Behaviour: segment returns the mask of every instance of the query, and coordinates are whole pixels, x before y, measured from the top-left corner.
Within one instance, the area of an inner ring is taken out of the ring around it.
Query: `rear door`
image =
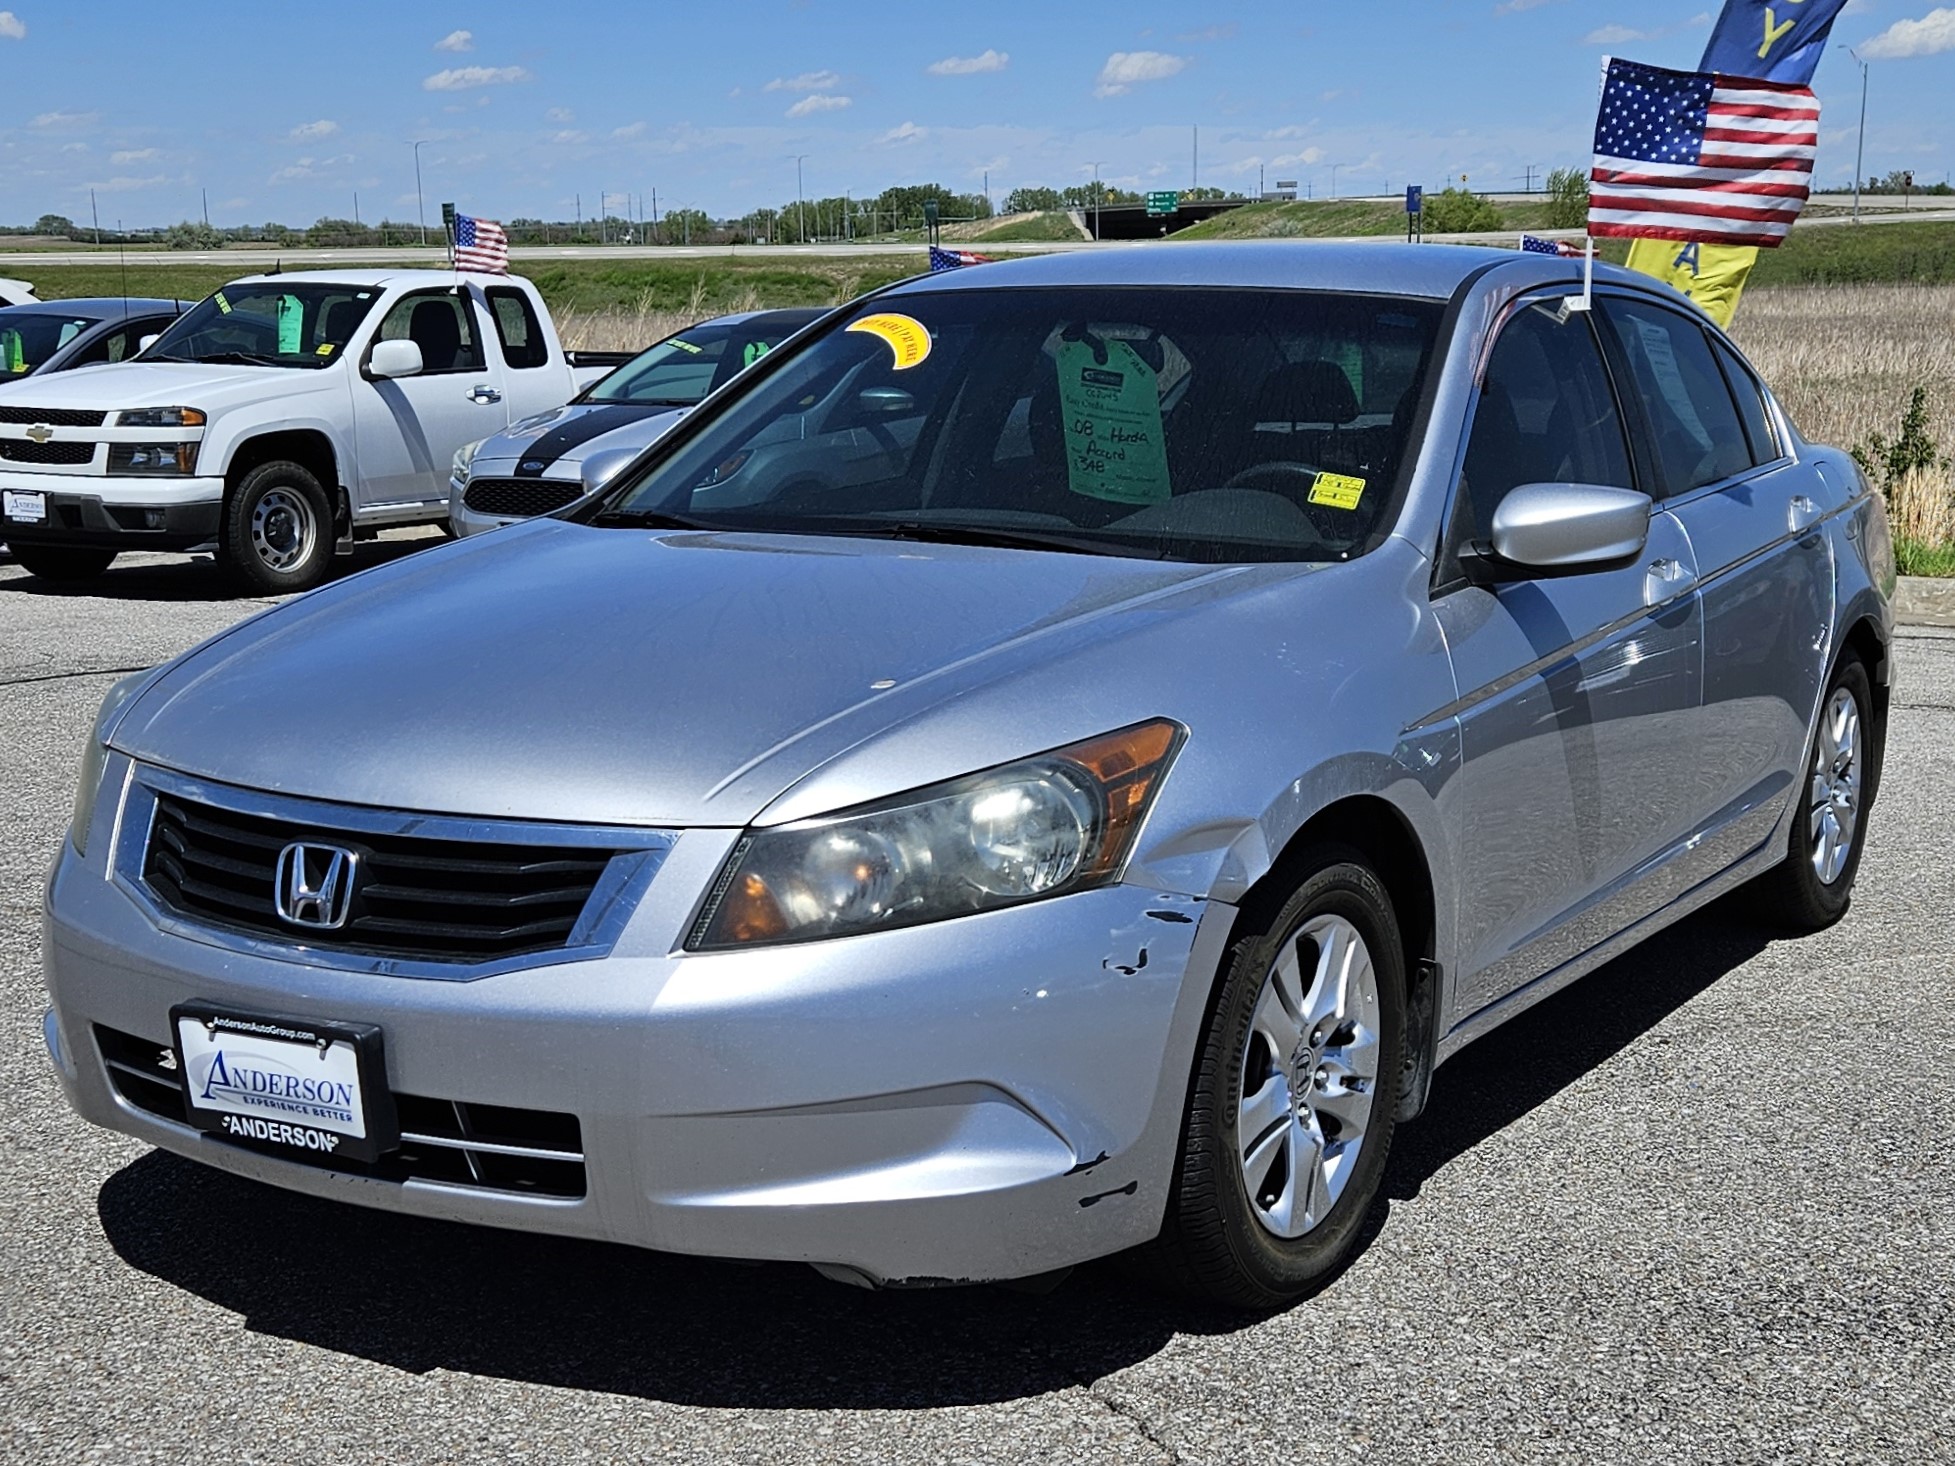
[[[1479,588],[1455,576],[1435,587],[1435,607],[1456,672],[1463,767],[1441,799],[1459,883],[1460,1019],[1582,953],[1659,905],[1648,878],[1698,819],[1699,795],[1677,764],[1697,743],[1700,717],[1700,627],[1689,544],[1677,520],[1660,511],[1652,516],[1646,550],[1630,566]],[[1447,559],[1455,567],[1457,545],[1487,538],[1493,510],[1511,488],[1534,482],[1578,482],[1638,488],[1624,414],[1589,317],[1545,297],[1521,306],[1504,324],[1487,364],[1461,468]]]
[[[562,405],[574,392],[573,382],[565,360],[551,352],[551,341],[529,293],[516,284],[489,286],[483,293],[482,305],[490,318],[503,386],[506,421],[513,422]]]
[[[1704,799],[1697,846],[1678,880],[1703,879],[1754,849],[1770,834],[1803,770],[1806,744],[1830,650],[1834,586],[1830,543],[1817,526],[1828,490],[1781,440],[1758,383],[1736,353],[1693,316],[1646,298],[1603,296],[1598,302],[1607,342],[1639,408],[1650,471],[1659,481],[1666,506],[1685,528],[1698,564],[1705,625],[1705,726],[1698,764]]]
[[[423,369],[419,376],[374,380],[363,371],[353,385],[361,511],[409,510],[437,505],[445,515],[449,471],[455,451],[465,444],[493,435],[508,424],[502,373],[484,350],[484,325],[467,290],[450,287],[412,292],[395,301],[382,318],[374,340],[409,339],[422,347]]]

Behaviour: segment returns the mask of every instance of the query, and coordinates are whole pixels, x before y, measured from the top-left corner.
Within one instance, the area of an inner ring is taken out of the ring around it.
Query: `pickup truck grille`
[[[95,411],[9,406],[0,406],[0,423],[20,425],[44,424],[50,426],[81,427],[102,427],[106,420],[106,412]]]
[[[445,840],[334,829],[241,813],[159,792],[143,867],[144,881],[166,907],[198,921],[320,948],[442,962],[468,963],[564,948],[615,850]],[[281,851],[294,842],[332,846],[355,854],[351,904],[342,927],[327,930],[292,925],[279,916],[275,901]]]
[[[81,466],[91,463],[97,446],[93,442],[55,441],[40,443],[24,439],[0,439],[0,460],[37,465]]]
[[[517,517],[533,517],[560,509],[583,497],[586,491],[580,483],[556,480],[484,478],[471,481],[464,496],[464,504],[474,512]]]

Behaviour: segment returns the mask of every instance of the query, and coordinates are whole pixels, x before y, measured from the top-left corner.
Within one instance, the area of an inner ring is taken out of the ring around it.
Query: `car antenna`
[[[118,253],[120,272],[120,287],[122,299],[122,317],[125,322],[130,312],[127,282],[126,251],[126,238],[123,234],[118,220]]]
[[[274,276],[282,274],[282,259],[275,257],[274,266],[267,273]]]

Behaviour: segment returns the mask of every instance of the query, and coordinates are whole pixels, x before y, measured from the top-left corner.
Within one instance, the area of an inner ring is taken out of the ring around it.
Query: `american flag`
[[[993,262],[992,257],[965,250],[948,250],[932,245],[929,249],[929,268],[932,273],[950,270],[971,265]]]
[[[456,217],[454,262],[457,269],[502,274],[509,274],[509,261],[506,232],[496,221],[475,218],[457,213]]]
[[[1595,136],[1589,222],[1591,235],[1709,241],[1774,248],[1783,240],[1808,198],[1818,139],[1819,103],[1810,88],[1715,73],[1686,73],[1613,59],[1609,64]]]
[[[1521,240],[1522,251],[1561,257],[1581,257],[1586,252],[1582,247],[1566,241],[1553,241],[1523,233]]]

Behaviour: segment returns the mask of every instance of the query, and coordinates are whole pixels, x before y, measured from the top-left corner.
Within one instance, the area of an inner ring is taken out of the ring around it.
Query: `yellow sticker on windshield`
[[[230,314],[232,307],[221,290],[215,293],[214,300],[221,313]]]
[[[316,349],[316,355],[323,357],[330,356],[336,350],[336,344],[331,342],[326,342],[319,345]]]
[[[926,359],[930,352],[932,343],[928,330],[919,322],[909,316],[895,313],[878,313],[854,322],[846,328],[850,332],[860,332],[876,336],[889,346],[893,354],[893,369],[899,371],[914,367]]]
[[[1332,473],[1319,473],[1308,495],[1308,502],[1346,510],[1355,510],[1359,505],[1367,481],[1362,478]]]

